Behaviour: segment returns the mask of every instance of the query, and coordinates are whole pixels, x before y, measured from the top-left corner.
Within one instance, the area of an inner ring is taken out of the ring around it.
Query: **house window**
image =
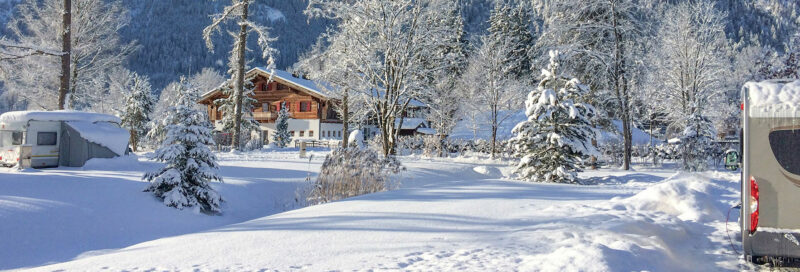
[[[287,109],[287,111],[291,111],[291,103],[289,102],[278,102],[277,109],[279,111],[283,108],[281,107],[286,107]]]
[[[43,145],[47,146],[56,145],[57,143],[57,133],[55,132],[38,132],[37,135],[37,145]]]
[[[341,138],[341,131],[337,131],[337,137],[340,138]]]
[[[303,101],[301,102],[300,103],[300,112],[310,112],[311,110],[311,102],[309,101]]]
[[[263,92],[267,92],[269,87],[269,86],[270,85],[265,83],[261,85],[261,91]]]
[[[294,137],[295,135],[295,131],[290,131],[291,136]]]
[[[309,132],[309,137],[314,137],[314,132],[315,131],[311,130]]]
[[[284,90],[289,88],[287,86],[280,83],[277,83],[277,90]]]
[[[304,137],[305,131],[299,131],[299,137]]]

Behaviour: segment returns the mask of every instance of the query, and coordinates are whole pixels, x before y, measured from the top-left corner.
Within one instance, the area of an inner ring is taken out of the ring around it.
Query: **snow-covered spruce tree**
[[[702,171],[707,170],[709,159],[713,154],[714,138],[716,134],[714,126],[711,120],[705,116],[699,110],[688,117],[685,128],[681,137],[681,153],[683,161],[683,169],[687,171]]]
[[[590,120],[596,112],[592,106],[582,102],[583,98],[589,91],[589,87],[580,83],[577,79],[566,77],[560,73],[558,60],[560,54],[556,51],[550,51],[551,60],[548,69],[542,71],[542,79],[537,88],[530,92],[526,101],[526,113],[528,119],[516,125],[512,132],[516,135],[510,141],[516,155],[521,158],[516,167],[516,172],[522,179],[537,182],[578,183],[576,172],[580,172],[583,159],[598,152],[591,143],[594,133]]]
[[[144,191],[151,192],[168,206],[178,208],[198,206],[201,211],[214,214],[221,212],[220,205],[223,200],[219,194],[209,185],[211,181],[223,181],[222,177],[217,174],[218,167],[215,156],[207,146],[214,144],[211,135],[211,131],[205,111],[198,110],[195,105],[198,98],[196,90],[182,76],[180,86],[178,90],[179,95],[165,118],[168,122],[166,129],[166,137],[160,148],[155,151],[154,159],[166,163],[161,169],[145,174],[143,179],[151,183]]]
[[[151,89],[151,86],[147,77],[139,75],[135,73],[131,73],[131,78],[127,87],[128,91],[125,95],[125,108],[121,118],[121,126],[129,130],[131,135],[130,138],[131,146],[133,151],[138,151],[138,147],[141,140],[148,132],[147,125],[151,119],[151,114],[154,110],[156,101]]]
[[[245,114],[239,121],[238,125],[241,132],[242,132],[239,137],[242,137],[259,128],[259,123],[249,115],[254,111],[255,106],[258,102],[254,97],[254,86],[250,80],[245,80],[245,88],[240,99],[238,95],[231,86],[227,86],[222,89],[223,97],[215,100],[214,102],[222,113],[222,118],[221,122],[222,126],[222,131],[234,131],[236,126],[236,116],[235,111],[237,101],[241,101],[241,107],[240,107]],[[234,149],[240,149],[243,147],[240,146]],[[240,145],[244,144],[240,139]]]
[[[636,65],[640,62],[642,49],[649,36],[649,13],[652,9],[650,1],[622,0],[533,0],[533,5],[543,21],[544,29],[537,42],[537,46],[543,49],[557,49],[564,53],[569,59],[567,70],[571,71],[586,84],[593,87],[593,92],[589,97],[589,103],[598,107],[598,117],[602,117],[606,113],[622,122],[623,150],[623,168],[627,170],[630,166],[632,153],[632,132],[633,126],[636,83],[641,81],[636,79],[638,69]],[[594,122],[604,121],[598,118]]]
[[[290,114],[287,107],[284,101],[281,105],[280,110],[277,117],[276,124],[276,131],[272,138],[273,143],[278,147],[283,148],[287,146],[291,141],[291,135],[288,130],[288,121],[290,117]]]
[[[247,87],[245,82],[246,64],[247,38],[250,31],[255,32],[258,36],[258,44],[262,50],[262,57],[268,59],[267,67],[272,68],[275,66],[273,56],[276,51],[270,44],[276,40],[269,35],[269,28],[259,25],[254,22],[249,20],[249,11],[250,5],[255,0],[231,0],[232,2],[230,6],[225,7],[222,13],[214,15],[212,19],[212,23],[203,30],[203,38],[208,49],[213,52],[214,48],[212,37],[212,33],[220,31],[220,25],[227,20],[233,20],[239,28],[237,33],[230,32],[234,39],[234,45],[229,60],[229,68],[228,72],[233,80],[233,96],[235,99],[231,113],[233,119],[232,136],[233,139],[231,143],[232,148],[237,150],[241,148],[240,140],[242,137],[242,121],[245,117],[243,115],[249,113],[243,109],[245,94]]]

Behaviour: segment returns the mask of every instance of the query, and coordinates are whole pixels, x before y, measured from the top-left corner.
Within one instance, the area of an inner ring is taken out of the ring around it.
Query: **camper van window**
[[[38,132],[37,137],[37,145],[45,145],[43,146],[52,145],[56,145],[57,143],[57,133],[55,132]]]
[[[22,143],[22,135],[23,135],[21,131],[0,131],[0,146],[6,146],[21,145]]]
[[[15,132],[11,132],[11,145],[22,145],[23,143],[23,132],[19,131],[13,131]]]
[[[796,152],[796,148],[800,143],[800,131],[796,130],[778,130],[769,133],[769,142],[775,158],[783,169],[793,174],[800,175],[800,153]]]

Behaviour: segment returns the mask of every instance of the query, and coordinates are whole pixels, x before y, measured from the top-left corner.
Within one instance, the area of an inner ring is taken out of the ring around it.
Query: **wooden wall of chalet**
[[[285,82],[279,79],[275,79],[272,83],[266,84],[267,78],[258,75],[254,81],[255,84],[254,97],[258,102],[254,107],[254,112],[277,112],[280,103],[285,102],[287,103],[294,119],[320,119],[326,121],[334,121],[326,119],[337,117],[330,115],[327,103],[319,98],[310,95],[304,91],[300,91],[296,88]],[[217,107],[213,104],[207,104],[210,119],[213,121],[222,119],[222,113],[218,111]],[[310,109],[307,111],[301,111],[301,102],[306,102],[310,103]],[[223,96],[219,93],[208,101],[213,101]],[[271,122],[275,120],[258,120],[261,122]],[[264,108],[268,106],[271,108]]]

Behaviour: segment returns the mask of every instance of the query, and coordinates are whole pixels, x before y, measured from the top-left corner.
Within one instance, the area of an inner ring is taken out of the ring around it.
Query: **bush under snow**
[[[399,173],[403,168],[397,160],[391,157],[387,158],[370,149],[348,148],[340,148],[334,150],[326,157],[316,181],[307,191],[306,199],[307,203],[312,205],[330,202],[350,197],[387,190],[391,185],[390,175]]]

